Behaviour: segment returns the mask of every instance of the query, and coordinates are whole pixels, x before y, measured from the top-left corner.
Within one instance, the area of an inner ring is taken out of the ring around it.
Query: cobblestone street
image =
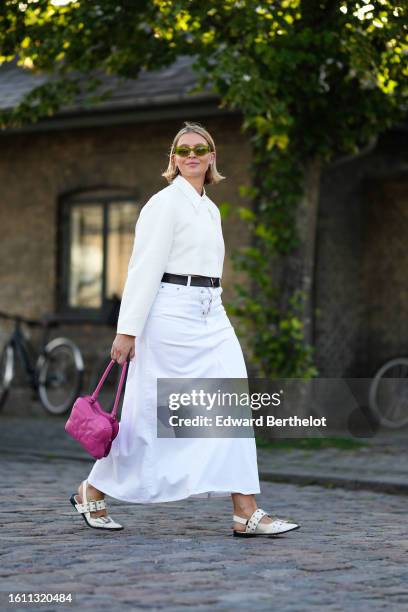
[[[72,592],[75,606],[84,610],[161,609],[171,610],[196,609],[304,611],[315,610],[406,610],[408,605],[408,568],[406,562],[408,539],[406,527],[406,497],[381,493],[262,482],[258,505],[282,517],[293,517],[302,528],[284,536],[244,540],[232,537],[230,499],[186,500],[164,504],[148,505],[126,504],[107,498],[110,515],[126,527],[122,532],[108,533],[89,529],[69,503],[69,496],[89,471],[89,465],[79,460],[17,457],[3,456],[1,475],[2,500],[1,511],[1,610],[62,610],[65,604],[33,605],[8,605],[7,593],[30,592]]]
[[[361,0],[173,1],[0,0],[0,529],[0,612],[408,612],[408,0]]]

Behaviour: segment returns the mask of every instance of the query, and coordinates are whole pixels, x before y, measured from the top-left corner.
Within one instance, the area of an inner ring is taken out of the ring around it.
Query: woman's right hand
[[[135,355],[135,336],[125,335],[127,334],[117,334],[114,341],[112,345],[111,354],[111,359],[115,360],[121,366],[128,358],[133,359]]]

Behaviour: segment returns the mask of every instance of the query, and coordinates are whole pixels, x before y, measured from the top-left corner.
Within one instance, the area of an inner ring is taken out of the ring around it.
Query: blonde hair
[[[164,176],[170,184],[180,172],[174,161],[173,154],[174,156],[175,149],[181,136],[187,133],[196,133],[201,135],[207,142],[210,146],[211,151],[215,151],[215,144],[213,139],[207,130],[203,126],[198,123],[193,123],[186,121],[183,128],[181,128],[174,138],[169,155],[169,163],[166,171],[161,174]],[[209,165],[205,177],[204,184],[217,183],[226,178],[217,171],[216,164],[216,159]]]

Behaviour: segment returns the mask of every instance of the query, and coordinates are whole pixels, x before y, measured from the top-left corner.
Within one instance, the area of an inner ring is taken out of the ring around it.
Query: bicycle
[[[404,357],[397,357],[388,361],[379,368],[374,377],[370,385],[369,394],[369,406],[371,411],[378,423],[385,427],[392,429],[397,429],[408,425],[408,358]]]
[[[40,320],[29,319],[18,315],[12,315],[0,311],[0,318],[15,321],[14,329],[5,344],[0,354],[0,409],[4,406],[9,394],[16,370],[16,360],[19,360],[26,375],[27,383],[39,398],[42,405],[47,412],[54,415],[61,415],[68,412],[76,398],[80,394],[83,378],[84,364],[81,352],[75,343],[65,337],[58,337],[48,341],[48,334],[51,329],[64,322],[53,315],[48,315]],[[43,327],[44,333],[39,351],[38,352],[22,329],[22,324],[32,327]]]

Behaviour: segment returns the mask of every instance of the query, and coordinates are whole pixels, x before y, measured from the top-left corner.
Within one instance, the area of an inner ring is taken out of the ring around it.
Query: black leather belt
[[[220,287],[220,278],[201,276],[191,276],[191,286],[212,287]],[[162,278],[162,282],[176,283],[177,284],[187,285],[188,281],[189,275],[183,275],[168,273],[164,273]]]

